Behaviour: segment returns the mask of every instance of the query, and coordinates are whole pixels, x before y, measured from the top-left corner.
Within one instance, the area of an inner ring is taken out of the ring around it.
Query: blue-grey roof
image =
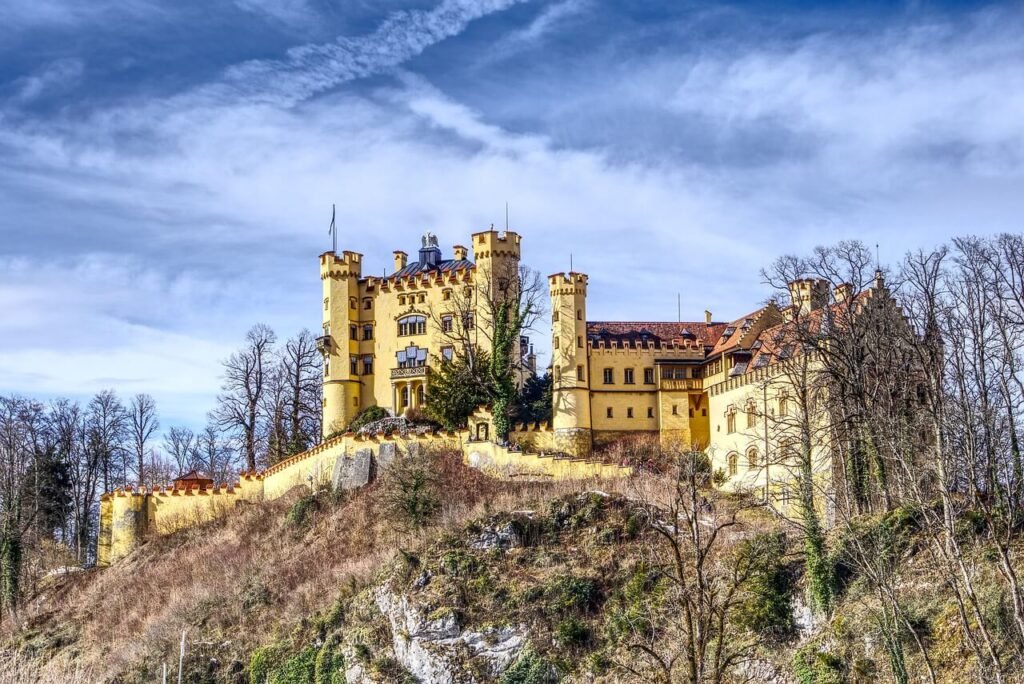
[[[405,267],[387,277],[406,277],[425,273],[440,272],[447,272],[471,267],[475,264],[467,259],[458,260],[452,259],[440,261],[435,264],[423,264],[418,261],[407,264]]]

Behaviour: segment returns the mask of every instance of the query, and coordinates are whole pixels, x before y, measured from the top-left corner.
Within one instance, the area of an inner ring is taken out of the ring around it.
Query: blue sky
[[[575,266],[591,274],[590,318],[674,320],[679,292],[685,317],[699,319],[706,307],[722,320],[743,314],[768,297],[757,271],[780,254],[853,237],[880,244],[883,261],[960,234],[1020,230],[1024,191],[1024,10],[1018,3],[737,3],[570,0],[433,0],[420,2],[296,0],[89,0],[6,0],[0,14],[0,392],[84,397],[104,387],[153,393],[168,423],[200,423],[217,393],[219,365],[255,321],[267,322],[283,336],[319,325],[317,254],[330,246],[326,230],[332,201],[337,203],[341,247],[365,253],[367,272],[384,272],[394,249],[414,250],[423,231],[436,232],[446,249],[491,224],[503,225],[506,200],[530,265],[545,274]]]

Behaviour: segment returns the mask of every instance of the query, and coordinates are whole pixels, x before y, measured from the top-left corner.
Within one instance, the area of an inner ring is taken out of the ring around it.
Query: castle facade
[[[411,261],[405,251],[394,251],[394,272],[378,276],[362,274],[362,254],[345,250],[340,257],[331,251],[320,255],[320,274],[323,285],[323,323],[318,345],[324,357],[323,430],[325,438],[344,429],[362,409],[377,405],[396,415],[424,406],[430,366],[453,356],[458,346],[470,344],[489,351],[491,343],[488,327],[488,301],[494,301],[498,290],[517,274],[520,260],[520,236],[514,232],[489,230],[471,234],[471,249],[455,244],[452,257],[444,259],[436,238],[429,233],[423,237],[417,257]],[[533,364],[528,339],[521,339],[516,352],[526,370]]]

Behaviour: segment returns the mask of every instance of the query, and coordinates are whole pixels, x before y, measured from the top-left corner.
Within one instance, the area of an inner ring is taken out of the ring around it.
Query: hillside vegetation
[[[918,536],[919,513],[906,508],[864,519],[830,539],[840,597],[833,613],[813,618],[803,598],[803,556],[796,532],[750,501],[695,489],[693,526],[688,525],[687,482],[695,482],[700,468],[598,484],[497,482],[463,467],[457,454],[433,454],[403,461],[371,487],[349,494],[295,492],[284,500],[242,507],[222,520],[172,536],[154,539],[110,569],[73,572],[48,578],[23,611],[20,625],[7,624],[1,681],[159,681],[165,663],[174,682],[184,632],[184,682],[562,682],[691,681],[695,670],[703,681],[849,682],[894,681],[900,667],[917,682],[927,677],[921,653],[927,652],[938,682],[958,682],[976,679],[958,626],[956,607],[929,566],[926,544]],[[871,542],[899,568],[890,580],[915,629],[883,629],[879,584],[860,574],[843,549]],[[967,556],[976,569],[983,613],[1015,673],[1008,599],[995,580],[994,558],[980,546]],[[986,533],[979,517],[962,521],[962,543],[969,548]],[[891,631],[903,642],[899,650],[884,640]],[[694,627],[704,628],[706,638],[695,638]]]

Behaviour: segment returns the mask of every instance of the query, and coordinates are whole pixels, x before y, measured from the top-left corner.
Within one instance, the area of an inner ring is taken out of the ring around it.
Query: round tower
[[[549,279],[552,319],[552,359],[553,405],[552,424],[558,449],[574,455],[588,455],[592,446],[590,391],[590,372],[587,348],[586,313],[586,298],[588,275],[581,273],[571,272],[551,275]]]
[[[340,259],[333,251],[320,255],[320,270],[323,287],[323,331],[317,342],[324,359],[323,398],[323,420],[322,431],[324,437],[344,429],[352,420],[358,411],[358,402],[360,395],[357,377],[352,377],[351,368],[358,352],[357,339],[352,333],[353,327],[358,331],[358,283],[361,276],[361,254],[345,251]]]

